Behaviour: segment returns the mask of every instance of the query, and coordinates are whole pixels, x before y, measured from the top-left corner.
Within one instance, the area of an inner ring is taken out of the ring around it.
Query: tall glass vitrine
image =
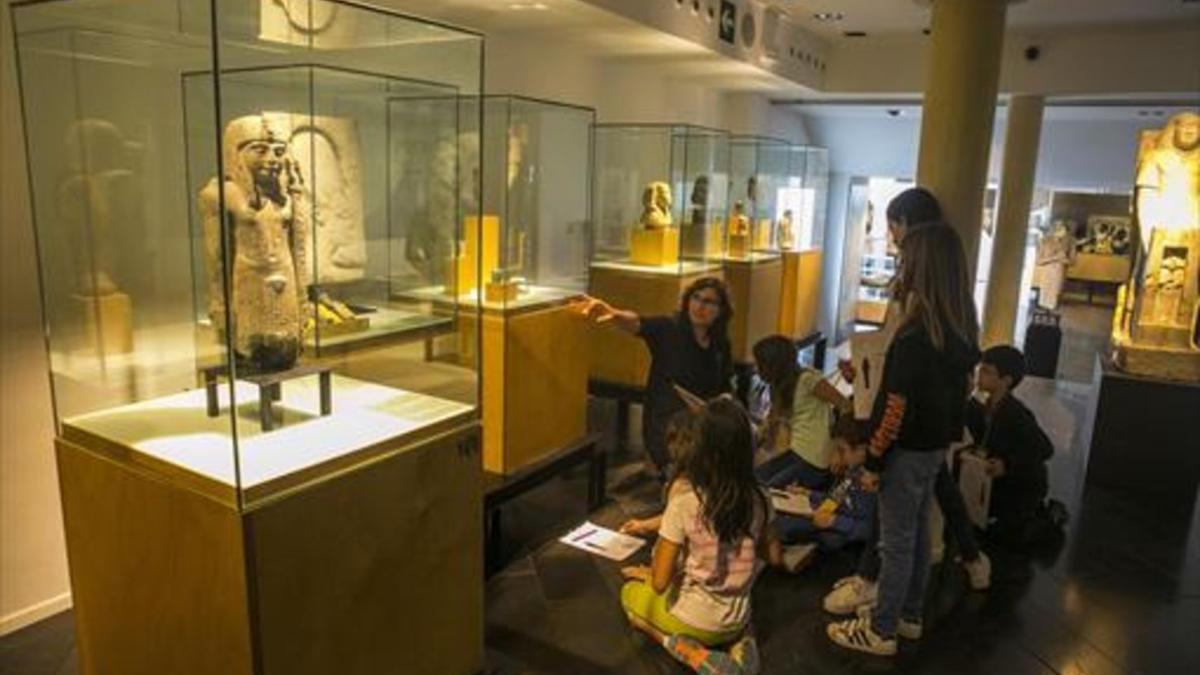
[[[396,662],[418,645],[428,658],[412,672],[474,672],[482,665],[477,624],[481,605],[479,556],[444,559],[445,550],[475,551],[480,530],[478,474],[478,369],[464,355],[478,339],[477,302],[448,308],[407,295],[410,288],[442,282],[458,272],[430,262],[453,247],[480,201],[460,175],[463,137],[479,129],[480,115],[432,115],[419,138],[390,108],[394,99],[478,96],[482,63],[481,36],[352,2],[317,0],[50,0],[11,4],[58,438],[56,444],[79,640],[85,673],[376,672],[372,664]],[[428,615],[399,641],[379,618],[390,613],[395,622],[436,597],[443,609]],[[434,505],[456,525],[433,528],[421,511]],[[413,574],[426,580],[420,589],[396,580]],[[338,588],[363,591],[352,604]]]
[[[827,150],[813,146],[791,145],[788,151],[788,169],[785,182],[777,189],[776,214],[776,242],[782,254],[782,277],[778,332],[797,340],[809,339],[816,331],[819,308],[823,260],[822,245],[828,187]]]

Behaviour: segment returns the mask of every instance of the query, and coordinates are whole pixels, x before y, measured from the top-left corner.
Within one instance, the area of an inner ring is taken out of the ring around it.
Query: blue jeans
[[[782,488],[796,483],[810,490],[827,490],[832,482],[832,474],[826,469],[821,469],[811,464],[792,451],[788,451],[764,463],[755,469],[756,478],[762,485],[772,488]]]
[[[879,502],[881,567],[878,583],[878,600],[873,616],[873,629],[881,636],[894,637],[899,617],[918,621],[922,618],[923,601],[931,560],[928,511],[933,498],[936,478],[945,456],[944,451],[913,451],[894,447],[888,455],[882,479]]]

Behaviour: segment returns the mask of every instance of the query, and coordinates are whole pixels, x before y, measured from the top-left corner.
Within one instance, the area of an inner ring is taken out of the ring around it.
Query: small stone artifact
[[[777,244],[780,249],[789,250],[794,250],[796,245],[793,227],[793,211],[787,208],[783,213],[777,224]]]
[[[668,228],[673,225],[672,214],[672,198],[670,186],[663,182],[652,182],[646,186],[643,192],[643,211],[639,221],[640,225],[645,229],[650,230]]]

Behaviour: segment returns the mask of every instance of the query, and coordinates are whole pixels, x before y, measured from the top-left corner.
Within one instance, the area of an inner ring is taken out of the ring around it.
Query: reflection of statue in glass
[[[1143,240],[1149,243],[1127,286],[1122,288],[1114,324],[1114,341],[1118,364],[1131,372],[1175,379],[1200,380],[1200,114],[1182,113],[1171,118],[1161,132],[1145,132],[1137,169],[1134,210]]]
[[[141,217],[136,170],[135,145],[127,141],[119,128],[106,120],[82,119],[72,123],[64,140],[68,171],[58,185],[57,202],[62,225],[53,235],[62,237],[55,247],[71,257],[75,273],[72,296],[79,306],[76,316],[83,317],[87,343],[98,345],[102,353],[128,353],[132,348],[132,304],[128,295],[121,292],[115,279],[120,241],[117,229],[127,235],[138,236],[135,220]]]
[[[673,225],[672,214],[672,198],[670,186],[663,182],[652,182],[644,189],[642,198],[643,210],[638,223],[645,229],[650,230],[669,228]]]
[[[793,222],[793,210],[787,209],[783,213],[776,227],[776,238],[779,248],[785,250],[794,250],[796,246]]]
[[[230,296],[234,351],[240,363],[254,372],[272,372],[292,368],[300,351],[301,319],[305,305],[309,273],[305,254],[311,211],[299,165],[292,159],[287,141],[292,133],[289,114],[266,113],[233,119],[225,129],[222,149],[225,172],[222,186],[215,177],[202,189],[199,198],[203,219],[208,280],[210,317],[221,333],[227,331],[222,250],[222,240],[231,248],[224,259],[232,262]]]

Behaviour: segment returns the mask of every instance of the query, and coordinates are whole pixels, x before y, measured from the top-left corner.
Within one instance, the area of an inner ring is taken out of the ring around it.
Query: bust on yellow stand
[[[744,202],[738,201],[734,203],[733,212],[730,217],[728,226],[729,238],[728,255],[732,258],[747,258],[751,250],[751,228],[749,219],[745,213]]]
[[[670,186],[662,182],[652,182],[643,191],[643,214],[631,234],[630,258],[634,264],[652,266],[669,266],[677,264],[679,260],[679,230],[674,225],[671,212],[672,206],[672,198]]]

